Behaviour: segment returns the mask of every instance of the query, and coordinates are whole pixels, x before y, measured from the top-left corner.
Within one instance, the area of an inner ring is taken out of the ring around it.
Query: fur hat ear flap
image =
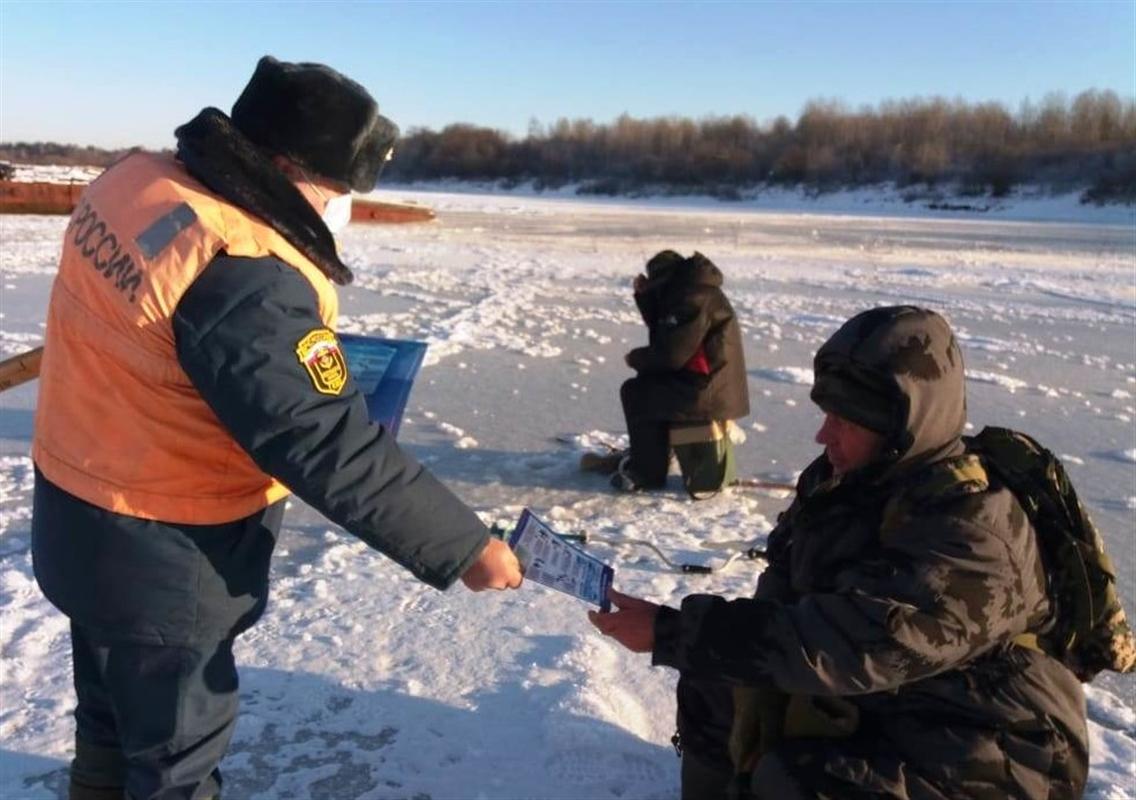
[[[369,191],[373,189],[383,166],[390,157],[398,132],[397,125],[378,113],[378,105],[364,87],[323,64],[282,62],[270,56],[261,58],[252,77],[233,106],[231,116],[233,123],[249,140],[269,153],[284,155],[320,176],[346,184],[356,191]]]

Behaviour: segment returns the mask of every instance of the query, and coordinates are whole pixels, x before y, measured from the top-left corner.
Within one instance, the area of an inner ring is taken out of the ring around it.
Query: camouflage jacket
[[[1078,679],[1055,658],[1012,644],[1015,637],[1050,625],[1046,582],[1032,528],[1013,494],[979,474],[970,491],[944,493],[928,485],[941,475],[936,466],[961,457],[965,407],[961,356],[945,322],[934,316],[884,320],[867,335],[860,329],[841,343],[839,333],[817,354],[818,361],[844,346],[843,360],[876,366],[872,381],[891,376],[897,395],[891,409],[900,416],[887,455],[870,466],[835,478],[825,457],[812,462],[798,481],[798,497],[769,536],[769,563],[752,598],[732,600],[706,595],[687,596],[679,610],[663,609],[658,616],[653,660],[692,675],[779,693],[787,704],[783,736],[856,736],[902,763],[944,796],[1044,797],[1055,780],[1082,784],[1088,757],[1083,693]],[[818,379],[813,398],[834,388]],[[919,368],[904,371],[911,357]],[[869,778],[847,776],[859,785]]]

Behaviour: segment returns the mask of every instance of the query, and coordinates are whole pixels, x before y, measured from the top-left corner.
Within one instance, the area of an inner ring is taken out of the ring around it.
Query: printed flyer
[[[526,508],[523,512],[508,540],[522,566],[525,578],[579,598],[597,606],[604,611],[611,610],[607,594],[613,582],[614,571],[611,567],[562,538]]]

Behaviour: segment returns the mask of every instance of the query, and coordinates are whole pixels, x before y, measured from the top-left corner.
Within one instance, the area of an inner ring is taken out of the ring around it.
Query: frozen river
[[[750,593],[759,565],[742,561],[711,577],[676,574],[644,547],[614,541],[643,538],[677,559],[715,564],[744,542],[762,541],[787,498],[751,490],[692,504],[676,485],[659,496],[615,497],[602,479],[577,472],[578,447],[555,440],[565,433],[580,445],[622,434],[617,387],[629,375],[622,354],[646,340],[629,284],[647,258],[662,248],[702,252],[721,267],[745,337],[753,414],[740,422],[749,440],[737,450],[741,474],[788,480],[818,452],[812,438],[820,418],[808,400],[812,353],[845,318],[874,304],[916,303],[947,315],[964,346],[971,422],[1021,428],[1059,454],[1112,549],[1127,610],[1136,615],[1136,239],[1133,226],[801,214],[433,193],[382,192],[384,199],[412,199],[435,207],[439,219],[425,225],[350,227],[341,242],[357,282],[341,291],[341,330],[429,340],[429,356],[411,397],[400,440],[490,521],[511,521],[527,505],[557,527],[607,538],[588,547],[615,567],[617,587],[660,602],[676,603],[688,592]],[[673,675],[612,646],[586,624],[583,605],[533,586],[491,598],[425,588],[299,503],[290,514],[274,563],[274,597],[265,620],[239,644],[244,712],[225,771],[234,798],[677,797],[677,763],[667,741],[673,728]],[[58,797],[71,742],[67,623],[37,594],[28,554],[31,470],[28,454],[35,385],[7,392],[0,403],[0,797]],[[65,219],[0,216],[0,347],[6,356],[37,344]],[[1136,681],[1105,678],[1089,689],[1094,751],[1090,798],[1136,796]]]

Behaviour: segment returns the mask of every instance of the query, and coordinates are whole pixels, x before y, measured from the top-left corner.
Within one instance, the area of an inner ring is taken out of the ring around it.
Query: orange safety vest
[[[261,471],[221,424],[178,363],[171,319],[181,298],[213,258],[223,251],[233,257],[274,256],[303,273],[315,290],[323,323],[333,330],[339,302],[334,287],[321,270],[266,223],[223,200],[192,178],[171,155],[133,154],[111,168],[86,189],[66,229],[59,270],[51,292],[31,455],[48,480],[70,493],[101,508],[136,517],[188,524],[218,524],[246,517],[289,494],[286,487]]]

